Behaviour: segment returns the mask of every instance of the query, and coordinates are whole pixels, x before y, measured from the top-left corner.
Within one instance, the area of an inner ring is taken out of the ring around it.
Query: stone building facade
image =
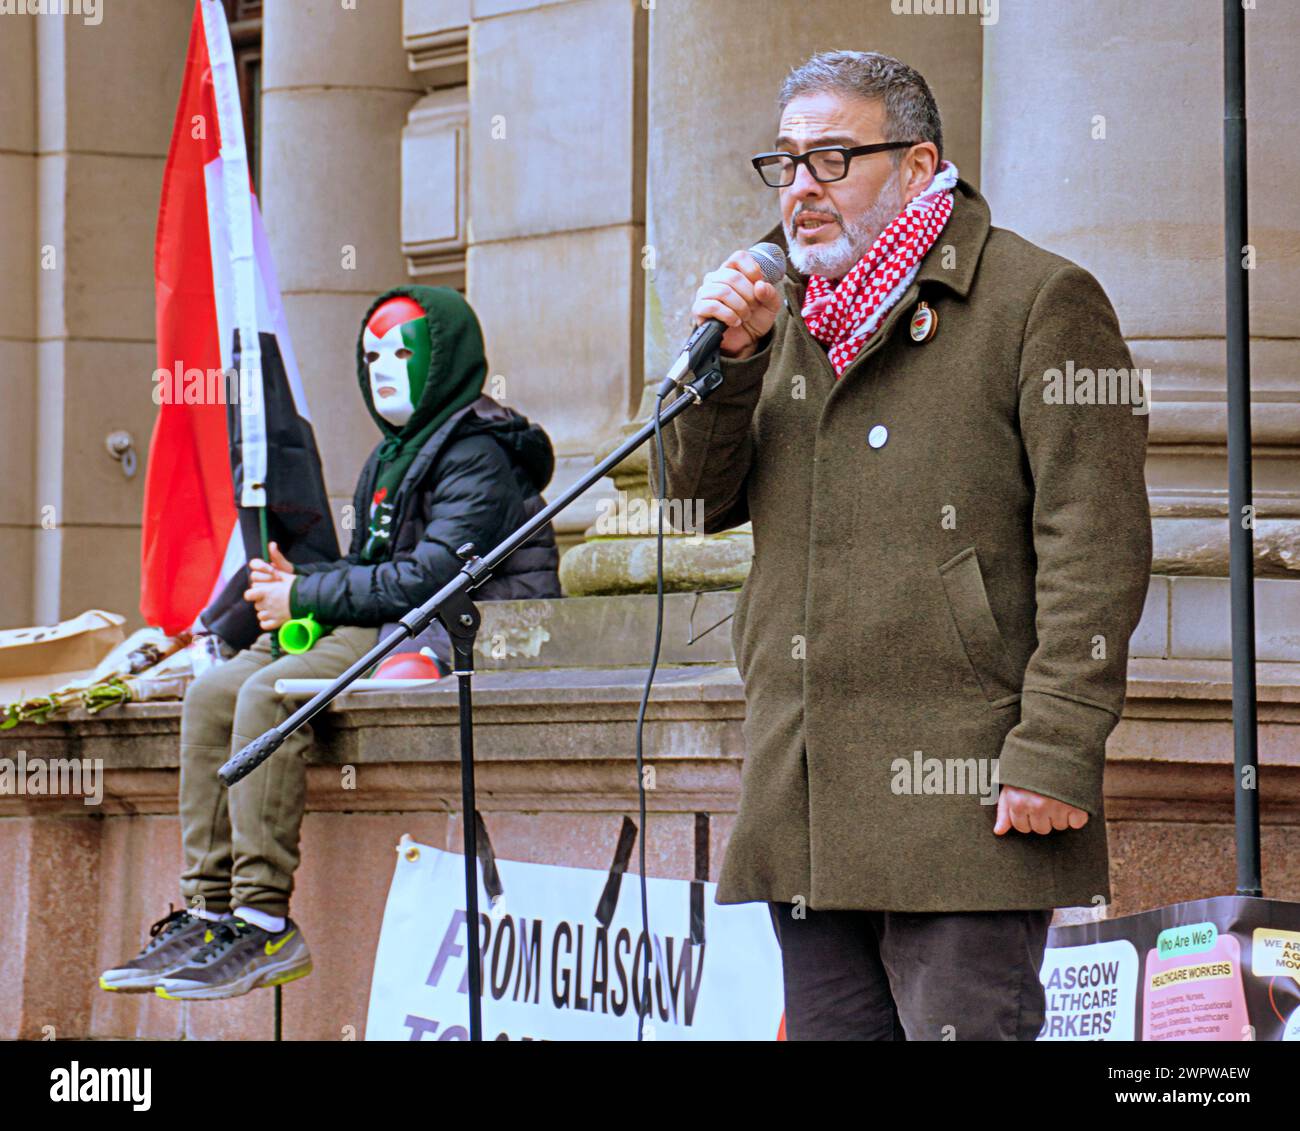
[[[374,435],[359,415],[352,349],[370,296],[408,279],[463,287],[485,326],[493,395],[544,424],[560,455],[553,492],[574,480],[648,412],[647,389],[667,368],[701,274],[772,226],[775,202],[746,161],[772,142],[780,77],[816,49],[875,48],[907,59],[929,78],[943,113],[948,155],[990,202],[994,222],[1087,266],[1109,291],[1138,365],[1151,371],[1149,480],[1156,557],[1147,609],[1133,644],[1129,708],[1111,743],[1107,793],[1120,910],[1231,889],[1231,757],[1223,286],[1220,4],[1000,0],[995,21],[886,0],[270,0],[249,7],[260,22],[260,196],[333,501],[340,515]],[[49,622],[95,606],[137,617],[142,468],[128,479],[104,440],[126,430],[143,462],[153,417],[153,229],[192,9],[191,0],[102,0],[103,20],[0,15],[0,422],[0,627]],[[635,808],[627,777],[635,680],[652,640],[644,537],[600,528],[597,516],[648,492],[643,457],[559,519],[567,610],[515,611],[539,646],[495,667],[547,668],[553,676],[528,705],[506,691],[485,740],[499,812],[486,814],[501,855],[604,867],[619,814]],[[1247,13],[1260,745],[1265,776],[1265,891],[1300,899],[1300,308],[1290,299],[1300,282],[1300,150],[1292,127],[1300,80],[1292,64],[1300,7],[1264,5]],[[714,812],[718,860],[738,782],[740,701],[723,629],[693,654],[682,642],[727,614],[727,594],[691,595],[740,583],[751,552],[745,531],[669,545],[670,655],[684,674],[651,722],[674,757],[671,786],[652,800],[651,830],[664,829],[656,869],[690,878],[690,814]],[[26,737],[100,750],[125,776],[106,831],[71,813],[0,808],[16,887],[38,906],[42,857],[92,860],[104,924],[145,913],[139,891],[166,900],[152,865],[175,854],[174,711],[158,706]],[[454,757],[454,720],[447,710],[380,702],[340,714],[332,751],[373,766],[383,788],[346,820],[373,835],[381,907],[386,855],[402,830],[454,841],[454,766],[413,767],[423,749]],[[317,768],[301,898],[323,901],[326,869],[344,867],[340,805]],[[74,1030],[178,1036],[174,1018],[86,998],[68,1006]],[[365,985],[345,976],[288,1023],[297,1035],[328,1035],[363,1004]],[[188,1035],[259,1032],[264,1002],[193,1022]],[[0,961],[23,964],[60,925],[25,919],[26,946]],[[37,1024],[40,1007],[0,1002],[5,1033]],[[512,755],[508,723],[525,723],[543,737]],[[590,775],[577,773],[573,750],[595,744]],[[325,952],[368,966],[341,936]]]

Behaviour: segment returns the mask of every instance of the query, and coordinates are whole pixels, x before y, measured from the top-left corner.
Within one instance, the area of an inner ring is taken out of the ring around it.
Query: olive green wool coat
[[[701,500],[707,534],[752,521],[755,554],[730,629],[747,702],[741,805],[719,880],[718,903],[805,898],[811,908],[940,911],[1043,908],[1091,903],[1110,894],[1102,786],[1105,746],[1125,701],[1128,643],[1143,608],[1151,562],[1151,523],[1144,477],[1147,416],[1133,403],[1054,403],[1044,374],[1133,368],[1113,307],[1088,271],[991,224],[985,199],[961,180],[950,220],[907,291],[840,380],[800,316],[805,280],[790,268],[783,282],[786,304],[754,357],[723,361],[724,386],[664,428],[668,496]],[[996,781],[1069,802],[1092,815],[1084,830],[994,836]],[[922,299],[938,314],[937,334],[923,345],[912,341],[908,321]],[[883,446],[867,442],[877,424],[888,430]],[[785,244],[779,225],[766,238]]]

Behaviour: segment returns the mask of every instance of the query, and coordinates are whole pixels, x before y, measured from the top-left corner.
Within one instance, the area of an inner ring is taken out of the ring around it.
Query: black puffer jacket
[[[396,621],[451,580],[463,565],[454,552],[466,542],[473,543],[478,554],[486,553],[546,505],[541,495],[554,470],[554,451],[545,430],[484,394],[444,422],[425,443],[398,488],[391,559],[375,564],[360,564],[375,476],[375,452],[361,471],[353,503],[354,524],[350,552],[341,562],[298,565],[291,610],[296,617],[312,612],[322,625],[381,626],[381,639],[396,628]],[[558,552],[552,527],[548,523],[529,543],[515,551],[471,597],[475,601],[559,597]],[[445,663],[450,657],[450,641],[436,620],[428,631],[401,651],[414,651],[428,644]]]

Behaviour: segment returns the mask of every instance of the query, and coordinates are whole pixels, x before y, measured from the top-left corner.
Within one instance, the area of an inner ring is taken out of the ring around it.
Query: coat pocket
[[[974,547],[969,547],[938,567],[949,607],[968,660],[990,705],[997,709],[1020,701],[1019,681],[1015,678],[1010,655],[992,612]]]

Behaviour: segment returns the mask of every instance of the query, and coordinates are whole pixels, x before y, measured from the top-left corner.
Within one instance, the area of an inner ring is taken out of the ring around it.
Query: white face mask
[[[379,355],[368,365],[372,398],[377,413],[394,426],[400,428],[408,422],[415,410],[412,403],[407,359],[412,355],[402,336],[402,324],[395,324],[380,338],[367,327],[363,331],[363,346],[368,357],[371,353]]]

